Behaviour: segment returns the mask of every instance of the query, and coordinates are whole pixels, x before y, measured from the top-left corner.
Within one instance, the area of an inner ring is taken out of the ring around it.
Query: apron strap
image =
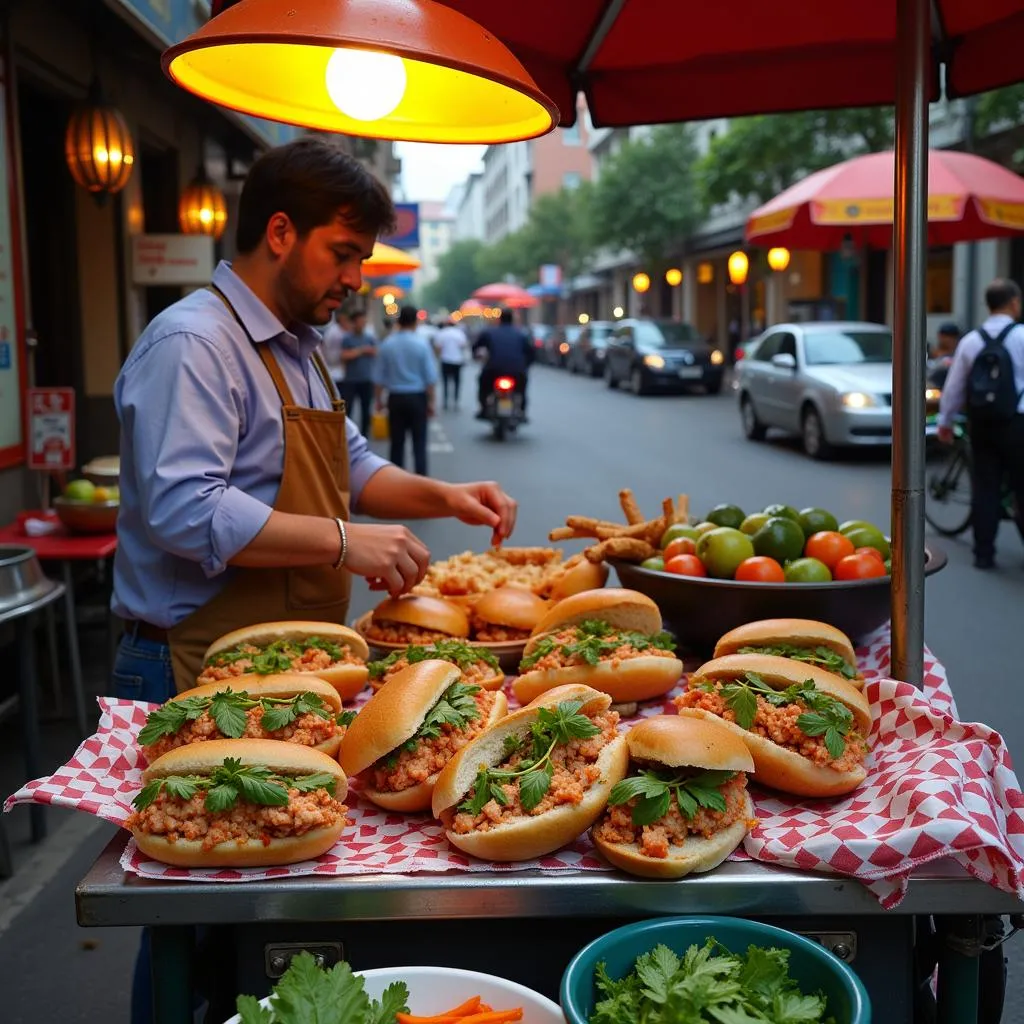
[[[271,378],[279,395],[282,405],[289,406],[296,405],[289,386],[277,361],[269,345],[256,343],[251,334],[242,321],[231,302],[216,285],[211,284],[208,289],[220,299],[239,325],[259,355]]]
[[[344,404],[319,350],[315,350],[312,354],[312,361],[324,385],[332,404],[333,411],[338,412],[344,411]]]

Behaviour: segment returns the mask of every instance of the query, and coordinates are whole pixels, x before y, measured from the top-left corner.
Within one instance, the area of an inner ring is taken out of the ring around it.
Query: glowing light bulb
[[[199,210],[199,219],[204,225],[208,225],[212,223],[214,218],[213,212],[210,208],[204,207]]]
[[[331,100],[342,113],[355,120],[368,122],[381,119],[392,113],[402,100],[406,91],[407,77],[404,61],[399,56],[366,50],[336,49],[328,60],[326,72],[326,89]]]
[[[96,146],[94,149],[94,158],[97,163],[104,164],[109,161],[109,155],[107,149],[102,146]]]

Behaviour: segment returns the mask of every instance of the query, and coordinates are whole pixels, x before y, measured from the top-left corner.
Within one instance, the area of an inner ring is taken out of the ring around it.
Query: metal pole
[[[892,669],[894,676],[920,687],[923,683],[924,603],[925,365],[926,361],[925,283],[927,247],[927,185],[928,97],[930,53],[930,0],[897,0],[897,87],[895,111],[894,324],[894,381],[892,484]]]

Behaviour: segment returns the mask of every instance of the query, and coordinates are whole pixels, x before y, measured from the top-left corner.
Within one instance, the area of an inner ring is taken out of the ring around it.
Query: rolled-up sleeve
[[[221,573],[231,559],[258,535],[272,512],[270,506],[229,484],[245,413],[242,386],[230,353],[218,348],[214,342],[194,334],[182,332],[163,339],[138,360],[120,383],[122,429],[129,432],[142,516],[152,543],[172,554],[198,563],[209,577]]]
[[[972,363],[980,350],[979,343],[969,336],[961,340],[955,352],[953,360],[942,389],[938,422],[943,427],[952,426],[957,415],[962,411],[966,399],[967,381]]]
[[[357,509],[361,493],[366,484],[376,472],[390,463],[370,450],[367,439],[362,435],[352,420],[348,419],[346,423],[346,435],[348,447],[350,472],[350,505],[353,510]]]

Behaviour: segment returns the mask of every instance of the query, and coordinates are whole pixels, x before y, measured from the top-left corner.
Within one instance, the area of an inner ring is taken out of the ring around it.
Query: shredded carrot
[[[466,1017],[481,1012],[481,1000],[480,996],[474,996],[464,1002],[458,1006],[439,1015],[447,1017]]]
[[[479,1013],[467,1017],[459,1018],[459,1024],[509,1024],[523,1020],[523,1008],[512,1009]]]
[[[469,1018],[463,1017],[456,1017],[448,1015],[422,1016],[401,1013],[397,1013],[395,1017],[397,1024],[459,1024]]]
[[[395,1017],[397,1024],[512,1024],[523,1019],[523,1008],[494,1011],[490,1006],[483,1002],[479,996],[475,996],[451,1010],[435,1015],[423,1016],[401,1013],[397,1013]]]

